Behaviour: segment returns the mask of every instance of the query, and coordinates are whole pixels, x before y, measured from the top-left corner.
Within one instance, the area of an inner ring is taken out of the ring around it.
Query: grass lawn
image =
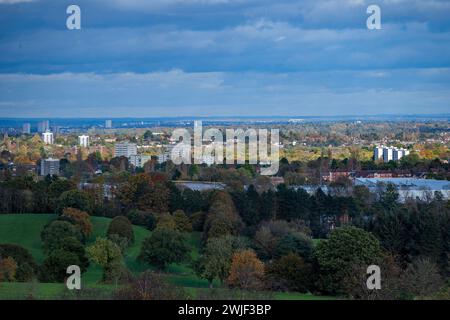
[[[11,243],[20,245],[28,249],[39,264],[43,262],[45,257],[41,245],[40,234],[43,228],[47,223],[56,218],[56,214],[9,214],[0,216],[0,243]],[[50,299],[73,298],[74,293],[67,290],[63,284],[31,282],[33,283],[0,283],[0,299],[25,299],[29,298],[40,299]],[[181,264],[173,264],[168,267],[168,280],[173,284],[184,287],[190,298],[195,298],[199,292],[205,293],[208,289],[208,282],[196,276],[188,262]],[[87,272],[82,275],[82,287],[88,292],[92,291],[92,297],[107,298],[116,286],[100,284],[102,276],[102,270],[100,266],[91,264]],[[137,260],[143,240],[151,235],[150,231],[138,226],[134,226],[135,243],[126,250],[124,261],[128,268],[135,274],[151,268]],[[90,217],[93,224],[93,232],[86,245],[93,243],[97,237],[105,237],[111,219],[100,217]],[[272,298],[283,300],[297,300],[330,299],[332,297],[319,297],[311,295],[294,293],[274,293]],[[194,232],[187,235],[187,242],[191,248],[191,258],[196,259],[199,255],[201,236],[200,232]],[[221,283],[214,281],[214,287],[218,287]]]

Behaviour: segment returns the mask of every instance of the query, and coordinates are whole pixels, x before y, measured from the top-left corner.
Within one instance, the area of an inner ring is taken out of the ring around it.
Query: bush
[[[12,244],[0,244],[0,257],[12,257],[17,264],[17,269],[15,275],[15,280],[21,282],[28,282],[32,280],[34,276],[37,271],[37,265],[34,259],[28,250],[18,245]]]
[[[123,216],[116,216],[110,223],[107,232],[108,239],[109,238],[114,234],[118,235],[120,237],[127,239],[129,244],[135,243],[134,242],[134,233],[132,224],[130,222],[127,217]]]
[[[182,300],[187,298],[186,295],[182,289],[171,285],[163,275],[150,271],[146,271],[135,279],[131,280],[129,284],[123,288],[115,292],[114,297],[120,300]]]

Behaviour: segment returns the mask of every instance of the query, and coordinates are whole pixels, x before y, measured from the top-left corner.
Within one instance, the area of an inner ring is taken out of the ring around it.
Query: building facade
[[[80,146],[85,148],[89,147],[89,136],[85,135],[82,135],[78,137],[78,141]]]
[[[54,143],[54,139],[53,134],[52,132],[47,131],[42,134],[43,143],[44,142],[46,144],[52,144]]]
[[[54,175],[58,176],[60,173],[60,161],[57,159],[50,158],[48,159],[42,159],[41,162],[41,176]]]
[[[129,159],[129,163],[136,167],[142,167],[146,164],[145,163],[151,160],[151,156],[147,155],[143,155],[139,154],[141,155],[132,155],[127,159]]]
[[[119,143],[115,145],[114,155],[115,157],[119,157],[123,156],[129,158],[130,156],[137,155],[137,145],[134,143]]]

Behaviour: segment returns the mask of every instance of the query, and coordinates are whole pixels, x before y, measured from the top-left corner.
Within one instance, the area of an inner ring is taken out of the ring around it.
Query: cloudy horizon
[[[256,0],[182,0],[130,1],[118,0],[76,1],[81,8],[82,30],[67,30],[65,25],[68,2],[41,0],[0,0],[0,117],[146,117],[169,116],[312,116],[394,114],[427,114],[448,113],[450,109],[450,2],[441,0],[420,1],[395,0],[370,1],[358,0],[282,1]],[[380,5],[382,12],[382,30],[367,30],[366,25],[366,7],[373,3]]]

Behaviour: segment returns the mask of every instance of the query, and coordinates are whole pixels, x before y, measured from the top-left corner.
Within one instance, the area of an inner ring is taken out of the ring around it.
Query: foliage
[[[114,297],[120,300],[179,300],[186,299],[186,296],[182,289],[176,287],[168,283],[166,277],[161,274],[150,271],[146,271],[138,277],[132,280],[123,288],[116,291]]]
[[[90,246],[86,250],[88,256],[91,261],[100,265],[103,269],[103,281],[107,282],[115,279],[117,275],[117,271],[121,269],[122,259],[122,254],[120,248],[116,244],[109,240],[101,237],[96,239],[95,243]]]
[[[230,269],[230,273],[227,279],[227,283],[230,287],[234,288],[249,289],[257,290],[262,288],[263,284],[264,272],[264,265],[257,257],[255,252],[251,250],[246,250],[237,252],[233,256],[232,261]]]
[[[327,241],[322,241],[318,244],[314,253],[316,261],[317,270],[319,274],[318,288],[324,293],[337,294],[345,294],[344,278],[353,270],[354,266],[362,264],[368,266],[379,262],[381,255],[381,250],[379,242],[373,235],[361,229],[354,227],[345,227],[334,230]]]
[[[60,243],[61,239],[72,237],[78,240],[82,241],[82,236],[80,231],[74,226],[70,223],[65,221],[61,221],[55,220],[44,227],[41,233],[41,238],[43,246],[44,251],[48,253],[58,248]]]
[[[43,282],[63,282],[67,276],[67,267],[71,265],[80,265],[80,261],[78,256],[75,253],[63,250],[64,249],[57,249],[52,251],[49,256],[45,259],[43,264],[40,269],[39,276],[39,280]]]
[[[242,238],[227,235],[227,236],[210,238],[207,243],[203,254],[197,262],[196,267],[197,274],[209,282],[211,287],[214,279],[220,279],[222,282],[228,277],[232,258],[235,252],[248,248],[248,241]]]
[[[63,213],[60,218],[60,220],[67,221],[73,224],[82,234],[84,239],[86,239],[92,234],[93,228],[92,224],[89,219],[90,217],[88,213],[74,208],[64,208]]]
[[[130,245],[134,242],[134,234],[132,225],[126,216],[118,216],[114,217],[110,223],[108,228],[107,233],[108,238],[115,234],[122,238],[128,239],[127,240]]]
[[[17,268],[18,267],[16,262],[15,261],[12,257],[3,257],[3,259],[0,255],[0,282],[7,281],[14,281],[15,279]]]
[[[63,192],[60,196],[57,201],[56,208],[56,212],[61,214],[65,208],[74,208],[86,212],[90,212],[92,208],[92,204],[90,199],[88,195],[83,191],[78,190],[74,189],[76,190],[71,190]]]
[[[149,238],[144,240],[139,257],[139,259],[162,270],[166,269],[167,266],[172,263],[178,263],[183,261],[187,258],[189,250],[183,235],[176,231],[162,228],[163,229],[156,229]]]
[[[10,257],[14,260],[17,265],[17,268],[15,272],[15,280],[17,281],[24,282],[31,281],[37,269],[37,265],[34,259],[27,249],[15,244],[0,244],[0,257]]]
[[[313,286],[312,280],[313,278],[311,265],[306,263],[300,256],[292,252],[268,264],[266,275],[270,288],[274,290],[289,291],[293,291],[305,293],[311,290]]]
[[[173,217],[175,225],[175,229],[180,232],[191,232],[192,230],[192,225],[189,219],[186,215],[183,210],[178,210],[173,213]]]

